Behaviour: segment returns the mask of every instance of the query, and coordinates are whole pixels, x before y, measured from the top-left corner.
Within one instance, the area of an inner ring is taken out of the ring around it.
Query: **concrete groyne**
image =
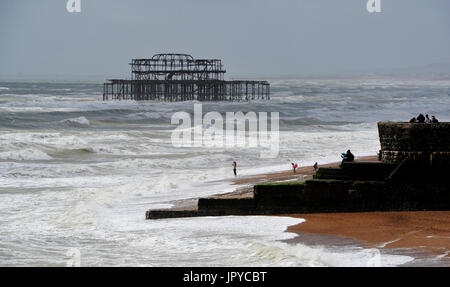
[[[197,208],[189,210],[149,210],[146,214],[146,219],[203,216],[244,215],[256,215],[302,213],[333,212],[390,211],[436,210],[450,210],[450,186],[448,180],[450,145],[450,123],[435,125],[382,122],[378,124],[382,151],[382,162],[346,162],[339,168],[320,168],[314,178],[305,182],[285,183],[275,183],[254,185],[252,197],[212,197],[199,199]]]
[[[399,163],[405,159],[428,161],[436,161],[434,162],[444,161],[447,165],[450,161],[450,123],[428,124],[417,124],[389,122],[380,122],[378,125],[379,135],[382,152],[382,162]]]

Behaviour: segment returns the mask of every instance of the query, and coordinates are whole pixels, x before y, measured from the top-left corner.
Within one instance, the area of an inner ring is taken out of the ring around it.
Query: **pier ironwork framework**
[[[131,80],[113,79],[104,84],[103,100],[166,101],[170,102],[195,100],[202,101],[237,101],[270,100],[270,84],[266,81],[258,81],[236,80],[228,81],[224,80],[226,72],[220,59],[195,59],[191,56],[186,54],[158,54],[149,59],[132,59],[131,64]]]

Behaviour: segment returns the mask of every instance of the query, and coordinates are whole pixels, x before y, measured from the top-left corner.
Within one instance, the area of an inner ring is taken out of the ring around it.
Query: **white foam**
[[[0,159],[3,160],[26,161],[50,160],[53,158],[46,153],[37,149],[22,149],[24,150],[19,150],[4,152],[0,152]]]
[[[30,113],[35,112],[76,112],[80,111],[79,109],[71,108],[55,108],[39,107],[33,106],[35,107],[6,107],[2,106],[4,107],[0,107],[0,111],[9,112],[26,112]]]
[[[90,121],[85,117],[81,116],[83,117],[74,118],[63,120],[63,122],[74,124],[81,125],[90,125]]]
[[[356,247],[338,248],[318,246],[312,247],[301,244],[290,244],[280,241],[294,238],[296,234],[285,232],[286,228],[291,225],[302,223],[304,220],[300,219],[281,217],[249,216],[231,216],[229,217],[212,217],[148,221],[144,223],[139,223],[129,217],[124,223],[120,217],[114,218],[114,222],[119,223],[114,228],[122,233],[112,235],[114,239],[121,241],[126,239],[118,237],[122,234],[134,234],[139,230],[144,233],[139,236],[129,236],[128,241],[131,249],[139,250],[148,256],[147,260],[142,258],[144,265],[154,262],[159,266],[218,266],[396,266],[412,261],[413,257],[383,254],[376,249],[367,249]],[[139,263],[140,258],[136,258]],[[161,260],[164,256],[165,260]]]
[[[399,241],[402,239],[400,238],[398,238],[396,239],[382,243],[383,244],[378,245],[378,248],[385,248],[386,246]]]
[[[250,248],[255,250],[254,254],[260,257],[274,261],[275,265],[288,266],[315,267],[387,267],[398,266],[414,260],[411,256],[406,256],[383,254],[377,249],[367,249],[356,247],[339,247],[339,248],[320,246],[316,246],[312,247],[299,243],[293,245],[280,242],[276,242],[272,244],[263,244],[259,243],[251,245]]]
[[[4,145],[0,146],[0,150],[5,149],[10,150],[8,149],[26,146],[30,148],[51,148],[55,150],[76,149],[80,149],[89,148],[88,142],[84,140],[80,132],[79,136],[73,134],[72,132],[62,133],[36,132],[6,132],[0,135],[0,139]]]
[[[442,259],[446,257],[450,254],[450,250],[448,250],[443,253],[443,254],[436,256],[436,259]]]
[[[164,117],[164,114],[159,112],[141,112],[139,113],[131,114],[126,116],[126,118],[134,120],[138,120],[153,119],[160,119]]]

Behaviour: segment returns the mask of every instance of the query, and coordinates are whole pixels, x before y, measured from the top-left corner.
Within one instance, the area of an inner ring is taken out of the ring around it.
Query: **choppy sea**
[[[228,112],[279,112],[279,154],[274,158],[261,158],[259,148],[199,147],[175,147],[170,140],[175,126],[171,124],[172,114],[183,111],[193,114],[194,102],[169,103],[102,102],[102,83],[86,83],[0,82],[0,266],[65,266],[70,258],[70,250],[78,250],[81,266],[365,266],[372,263],[377,250],[370,250],[357,246],[309,246],[305,244],[288,244],[282,240],[294,238],[295,234],[284,232],[288,226],[301,223],[300,219],[281,217],[246,217],[198,218],[145,221],[145,211],[149,209],[171,207],[175,201],[231,191],[236,187],[230,185],[234,177],[231,164],[237,160],[239,176],[289,169],[292,161],[305,165],[338,162],[340,153],[350,149],[357,156],[374,155],[380,150],[376,121],[406,121],[420,113],[435,115],[440,121],[450,121],[450,80],[371,78],[344,79],[271,80],[271,101],[203,103],[203,113],[214,111],[224,115]],[[381,252],[377,260],[383,267],[414,263],[415,257]]]

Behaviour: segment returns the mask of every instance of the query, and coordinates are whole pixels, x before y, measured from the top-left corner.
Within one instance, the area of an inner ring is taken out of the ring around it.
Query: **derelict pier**
[[[226,81],[224,77],[226,72],[220,59],[194,59],[191,55],[183,54],[158,54],[149,59],[132,59],[131,64],[131,80],[113,79],[104,84],[103,100],[165,101],[169,102],[197,100],[202,101],[237,101],[270,100],[270,84],[266,81],[256,81],[238,80]]]

